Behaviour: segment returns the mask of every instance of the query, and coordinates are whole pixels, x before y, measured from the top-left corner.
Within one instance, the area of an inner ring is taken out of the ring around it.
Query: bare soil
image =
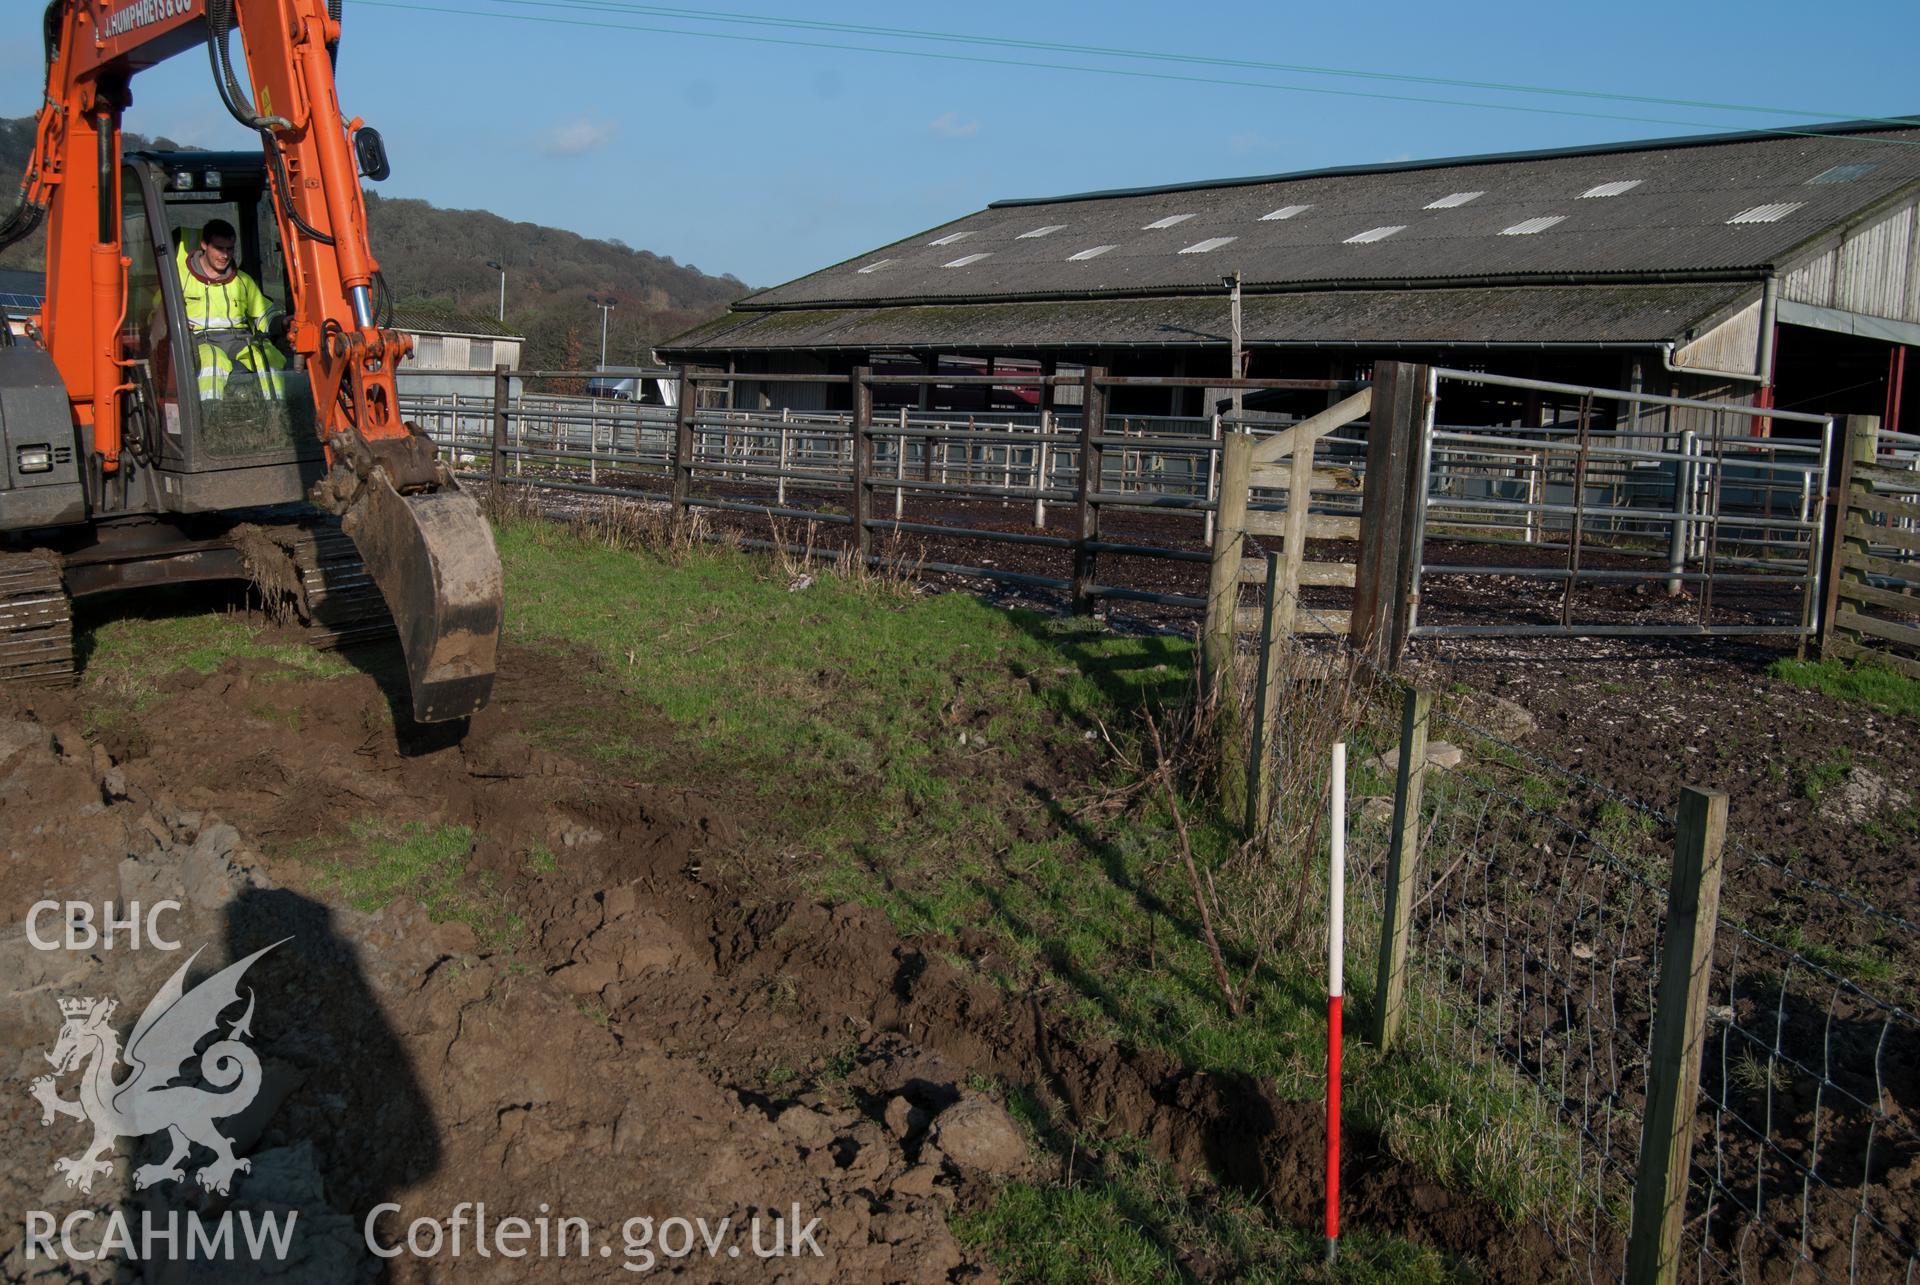
[[[411,726],[374,676],[303,679],[257,661],[231,661],[210,676],[179,675],[143,714],[90,741],[73,692],[7,696],[14,748],[0,762],[0,820],[11,846],[0,895],[21,910],[42,896],[100,901],[177,890],[190,907],[180,937],[226,960],[287,937],[248,974],[260,1000],[253,1033],[270,1070],[269,1109],[248,1145],[259,1173],[239,1179],[232,1202],[301,1207],[316,1237],[293,1280],[370,1279],[380,1273],[358,1244],[362,1219],[383,1200],[405,1211],[380,1225],[389,1244],[408,1220],[483,1201],[495,1216],[578,1215],[608,1237],[629,1217],[818,1215],[822,1259],[682,1261],[686,1279],[929,1281],[992,1279],[993,1269],[947,1230],[950,1211],[978,1207],[1007,1176],[955,1161],[930,1141],[945,1109],[998,1083],[1058,1106],[1081,1128],[1142,1136],[1203,1192],[1225,1183],[1265,1197],[1276,1216],[1313,1227],[1320,1211],[1320,1107],[1283,1100],[1254,1079],[1206,1074],[1084,1033],[1039,998],[1007,995],[971,968],[988,941],[903,941],[879,911],[807,899],[738,782],[698,794],[623,778],[541,748],[538,729],[557,711],[602,698],[577,678],[588,658],[508,647],[494,704],[461,732]],[[1549,1280],[1568,1269],[1547,1238],[1407,1169],[1364,1135],[1347,1139],[1350,1220],[1438,1247],[1485,1280]],[[370,819],[472,829],[471,865],[509,923],[507,939],[401,899],[372,914],[348,906],[318,853]],[[36,953],[14,927],[0,943],[11,979],[0,1028],[7,1064],[30,1066],[56,1030],[53,995],[111,992],[135,1009],[179,959],[162,953]],[[13,1094],[0,1117],[0,1195],[10,1208],[71,1208],[49,1166],[78,1147],[77,1126],[44,1130],[36,1104]],[[624,1279],[617,1242],[611,1262],[396,1258],[385,1277],[394,1281]],[[1037,1151],[1013,1169],[1034,1178],[1094,1177],[1085,1158]],[[16,1223],[8,1224],[0,1279],[25,1279]],[[107,1204],[128,1195],[126,1162],[94,1197]]]

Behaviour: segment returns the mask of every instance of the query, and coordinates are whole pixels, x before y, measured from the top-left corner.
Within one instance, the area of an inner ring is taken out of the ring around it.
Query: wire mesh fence
[[[1403,879],[1405,930],[1388,1052],[1439,1083],[1421,1086],[1449,1114],[1446,1132],[1473,1140],[1468,1159],[1423,1157],[1492,1191],[1503,1211],[1542,1227],[1569,1275],[1595,1281],[1630,1279],[1636,1193],[1657,1180],[1648,1130],[1650,1092],[1675,1072],[1654,1058],[1656,1024],[1675,1020],[1668,936],[1676,930],[1674,870],[1682,829],[1674,813],[1558,764],[1522,744],[1515,706],[1467,689],[1426,694],[1413,769],[1399,774],[1403,688],[1356,650],[1322,647],[1322,666],[1342,655],[1373,704],[1351,716],[1344,734],[1371,748],[1350,769],[1355,816],[1347,948],[1354,973],[1379,979],[1356,990],[1377,1046],[1390,994],[1391,887]],[[1676,1181],[1674,1279],[1706,1281],[1920,1281],[1920,926],[1817,874],[1817,859],[1780,860],[1732,834],[1719,861],[1717,908],[1703,920],[1704,1003],[1677,1011],[1698,1054],[1698,1080],[1680,1083],[1684,1182]],[[1284,729],[1312,694],[1294,690],[1270,717]],[[1299,802],[1277,797],[1272,827],[1284,830]],[[1405,830],[1407,864],[1396,862],[1395,832]],[[1387,1139],[1417,1153],[1419,1141]]]
[[[1507,1208],[1542,1225],[1576,1276],[1616,1280],[1624,1270],[1629,1218],[1641,1146],[1666,888],[1662,850],[1672,847],[1672,825],[1468,722],[1466,702],[1457,698],[1434,703],[1423,801],[1413,824],[1418,853],[1408,888],[1404,1011],[1398,1047],[1458,1081],[1448,1098],[1481,1110],[1469,1128],[1503,1151],[1524,1151],[1532,1158],[1511,1180]],[[1390,828],[1383,816],[1361,830],[1368,861],[1360,883],[1380,897],[1389,876]],[[1391,761],[1366,765],[1371,789],[1392,792]],[[1369,961],[1382,948],[1380,938],[1350,943]]]

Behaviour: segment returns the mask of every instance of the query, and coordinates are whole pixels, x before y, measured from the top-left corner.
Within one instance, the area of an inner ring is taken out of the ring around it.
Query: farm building
[[[1253,377],[1354,377],[1380,358],[1401,358],[1574,384],[1841,413],[1869,413],[1920,430],[1920,399],[1904,379],[1909,348],[1920,344],[1920,151],[1920,129],[1876,120],[1801,129],[1354,167],[1000,203],[737,302],[727,314],[662,346],[666,358],[733,372],[843,372],[854,367],[964,373],[1102,366],[1118,374],[1227,375],[1232,361],[1228,278],[1241,274],[1243,343]],[[834,408],[843,388],[734,381],[735,406]],[[1133,388],[1112,409],[1147,415],[1204,414],[1218,398],[1212,390]],[[1468,411],[1488,423],[1536,423],[1552,409],[1510,394]],[[932,409],[988,409],[1019,394],[970,386],[931,393]]]
[[[501,362],[517,368],[524,337],[491,318],[419,302],[397,302],[394,306],[394,326],[416,338],[413,354],[399,370],[402,393],[430,396],[458,395],[492,396],[492,376],[464,373],[489,370]]]

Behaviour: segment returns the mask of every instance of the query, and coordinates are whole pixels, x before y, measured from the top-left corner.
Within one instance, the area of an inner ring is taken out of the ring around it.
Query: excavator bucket
[[[503,615],[503,576],[491,529],[474,498],[452,486],[428,493],[403,496],[392,487],[383,471],[375,470],[342,520],[342,528],[353,541],[386,601],[402,643],[409,676],[414,719],[421,722],[447,721],[471,715],[487,703],[495,676],[495,656]]]

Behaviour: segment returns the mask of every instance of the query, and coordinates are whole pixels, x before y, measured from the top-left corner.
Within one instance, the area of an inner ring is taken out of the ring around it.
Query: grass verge
[[[1841,700],[1866,705],[1884,712],[1920,720],[1920,681],[1886,666],[1865,662],[1851,664],[1838,659],[1807,661],[1783,657],[1773,662],[1768,671],[1770,676],[1798,687]]]
[[[505,521],[497,529],[508,580],[509,643],[582,648],[600,663],[578,675],[578,699],[549,702],[539,733],[556,749],[666,784],[684,784],[735,802],[761,845],[816,894],[879,905],[904,932],[989,942],[987,972],[1011,993],[1039,993],[1094,1031],[1207,1070],[1264,1077],[1283,1095],[1312,1100],[1321,1094],[1324,1009],[1314,914],[1303,913],[1291,942],[1262,957],[1237,1018],[1221,1003],[1174,852],[1173,820],[1154,802],[1107,806],[1129,784],[1105,750],[1109,738],[1138,759],[1137,712],[1176,705],[1192,683],[1193,648],[1181,638],[1117,636],[1089,623],[1000,610],[963,595],[918,595],[837,575],[816,574],[807,588],[767,559],[715,548],[630,552],[542,523]],[[1236,1193],[1184,1188],[1148,1157],[1110,1139],[1100,1180],[1012,1187],[961,1227],[1018,1278],[1049,1278],[1069,1261],[1041,1244],[1077,1245],[1099,1279],[1161,1279],[1182,1264],[1210,1263],[1234,1279],[1301,1279],[1318,1253]],[[1554,1132],[1525,1089],[1496,1075],[1459,1076],[1430,1056],[1379,1057],[1349,1040],[1349,1117],[1442,1181],[1474,1191],[1516,1218],[1553,1199],[1539,1178]],[[343,899],[368,909],[403,895],[491,940],[510,940],[514,922],[465,861],[472,837],[453,827],[363,825],[304,852]],[[179,668],[209,672],[228,656],[266,656],[296,673],[348,672],[344,661],[265,641],[236,621],[113,621],[96,628],[88,682],[138,694]],[[1356,1279],[1430,1279],[1445,1274],[1433,1258],[1399,1241],[1359,1239],[1347,1274]],[[1238,844],[1186,798],[1196,860],[1209,877],[1226,867]],[[1372,940],[1364,911],[1349,917],[1355,1013],[1369,1001]],[[1292,873],[1307,908],[1321,900],[1317,860]],[[1253,963],[1246,941],[1227,941],[1236,977]],[[551,853],[528,853],[532,870],[551,862]]]
[[[1324,1002],[1318,948],[1269,953],[1247,990],[1247,1013],[1234,1019],[1221,1002],[1176,862],[1172,819],[1153,804],[1118,810],[1089,806],[1125,784],[1088,748],[1111,736],[1132,752],[1137,710],[1175,705],[1192,683],[1193,647],[1176,637],[1126,637],[1080,622],[1000,610],[963,595],[902,596],[827,574],[797,593],[766,559],[710,548],[665,555],[604,548],[545,524],[504,522],[498,533],[512,596],[511,629],[517,641],[561,640],[600,656],[618,693],[656,707],[670,732],[671,749],[638,749],[630,765],[712,791],[718,782],[744,783],[768,813],[767,840],[793,856],[816,894],[881,906],[904,933],[991,940],[994,979],[1016,994],[1041,989],[1096,1031],[1134,1045],[1164,1050],[1194,1068],[1267,1077],[1283,1095],[1312,1100],[1323,1091]],[[1539,1160],[1552,1146],[1552,1118],[1525,1087],[1496,1073],[1459,1076],[1423,1057],[1380,1058],[1351,1040],[1348,1071],[1354,1123],[1385,1135],[1399,1153],[1519,1217],[1556,1198]],[[558,712],[547,731],[560,742],[624,755],[612,701]],[[1237,840],[1201,820],[1192,825],[1196,857],[1210,875],[1228,862]],[[1070,1217],[1087,1209],[1087,1194],[1011,1198]],[[1371,960],[1373,944],[1364,914],[1351,918],[1350,960]],[[1307,907],[1322,897],[1315,864],[1297,875]],[[1356,962],[1355,1002],[1364,1013],[1372,970]],[[1245,942],[1228,951],[1237,976],[1252,960]],[[1318,922],[1309,910],[1294,945],[1305,948]],[[1190,821],[1208,810],[1184,800]]]

